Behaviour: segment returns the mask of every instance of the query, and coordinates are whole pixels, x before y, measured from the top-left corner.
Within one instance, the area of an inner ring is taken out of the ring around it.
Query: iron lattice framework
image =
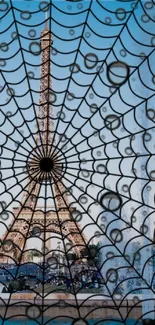
[[[3,262],[16,260],[16,261],[24,262],[29,261],[25,239],[29,237],[28,234],[32,232],[34,227],[39,227],[41,232],[45,232],[45,240],[42,244],[42,252],[51,252],[50,235],[53,232],[60,234],[68,239],[72,243],[75,252],[80,259],[81,254],[80,253],[85,245],[86,240],[84,235],[73,219],[72,214],[77,209],[73,208],[69,208],[69,201],[67,195],[65,195],[66,190],[61,180],[62,174],[62,163],[59,162],[56,146],[56,138],[54,138],[54,123],[53,119],[54,115],[51,103],[52,90],[51,75],[50,52],[52,40],[51,33],[46,23],[45,29],[41,33],[41,47],[42,51],[41,60],[40,93],[39,102],[38,125],[39,129],[35,135],[37,145],[27,163],[27,167],[29,176],[27,185],[23,194],[21,202],[22,208],[13,208],[13,212],[15,219],[8,232],[7,230],[2,238],[3,246],[14,246],[13,250],[8,249],[9,252],[4,255],[3,249],[1,249],[1,261]],[[46,212],[37,211],[37,201],[41,188],[43,182],[51,184],[52,180],[53,180],[55,200],[55,206],[56,212],[48,212],[48,216],[45,217]],[[52,174],[52,170],[56,171]]]

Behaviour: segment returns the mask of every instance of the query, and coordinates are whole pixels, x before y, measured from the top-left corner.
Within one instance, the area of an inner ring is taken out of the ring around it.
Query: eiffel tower
[[[52,42],[52,35],[46,22],[45,28],[41,33],[40,41],[41,49],[41,72],[40,91],[37,120],[38,124],[37,130],[35,136],[36,147],[30,155],[27,161],[27,166],[28,180],[22,194],[21,205],[13,208],[14,219],[8,231],[5,232],[1,240],[0,257],[0,262],[9,263],[14,261],[20,263],[29,261],[28,251],[26,243],[27,239],[34,233],[39,230],[43,234],[42,247],[44,254],[51,251],[51,240],[50,242],[51,233],[59,234],[63,239],[65,238],[70,242],[76,255],[80,258],[82,249],[85,245],[85,238],[75,220],[73,215],[77,213],[76,209],[69,206],[68,196],[64,193],[67,190],[63,184],[63,179],[64,167],[59,160],[59,153],[56,144],[56,138],[54,135],[54,113],[51,104],[51,96],[53,96],[51,88],[51,78],[50,73],[51,69],[50,58],[50,51]],[[37,203],[42,184],[51,186],[51,192],[53,188],[53,201],[56,205],[47,212],[37,208]]]

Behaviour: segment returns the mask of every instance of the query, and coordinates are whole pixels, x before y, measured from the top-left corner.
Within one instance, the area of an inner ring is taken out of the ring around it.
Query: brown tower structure
[[[79,227],[72,216],[77,212],[74,208],[70,208],[68,198],[65,193],[66,189],[63,184],[63,178],[64,166],[59,160],[59,153],[56,147],[56,138],[54,135],[54,122],[53,118],[54,114],[52,104],[54,93],[53,95],[51,87],[50,64],[50,52],[52,40],[51,33],[46,25],[44,29],[41,33],[41,47],[42,51],[41,58],[41,74],[40,91],[38,115],[38,129],[35,136],[36,146],[29,156],[27,162],[28,181],[22,195],[21,206],[13,208],[14,219],[8,231],[7,230],[1,240],[0,257],[0,261],[6,262],[13,261],[23,262],[29,260],[27,252],[26,242],[29,237],[36,234],[36,228],[44,237],[42,244],[42,248],[50,252],[51,248],[50,238],[52,233],[56,233],[61,235],[64,243],[65,238],[70,241],[76,254],[80,257],[80,252],[85,243],[85,239]],[[53,195],[53,199],[54,205],[49,209],[40,209],[37,205],[38,198],[43,185],[50,188]]]

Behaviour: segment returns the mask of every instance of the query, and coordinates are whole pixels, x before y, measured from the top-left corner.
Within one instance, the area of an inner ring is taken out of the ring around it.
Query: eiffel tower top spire
[[[52,40],[52,36],[51,32],[48,27],[48,20],[46,19],[45,26],[43,30],[41,31],[40,40],[41,47],[42,51],[41,58],[41,71],[40,75],[41,77],[40,82],[40,86],[39,107],[39,116],[42,120],[42,124],[41,129],[44,133],[43,138],[42,136],[43,143],[46,142],[50,142],[49,136],[49,132],[47,131],[54,131],[54,123],[50,123],[51,122],[50,115],[51,117],[53,122],[53,108],[50,108],[50,100],[49,98],[52,87],[51,74],[51,68],[50,55]],[[46,141],[47,135],[48,137],[48,141]],[[46,17],[47,17],[47,11],[46,13]]]
[[[48,11],[46,11],[45,14],[45,29],[48,29]]]
[[[56,137],[54,137],[54,133],[55,129],[54,124],[54,110],[53,99],[54,93],[52,87],[51,62],[50,57],[52,38],[52,34],[48,27],[47,22],[44,28],[41,32],[40,38],[41,50],[40,82],[39,102],[38,109],[38,120],[39,128],[36,134],[36,138],[37,146],[34,150],[37,157],[35,158],[29,156],[29,174],[32,179],[31,183],[28,187],[26,197],[29,197],[27,203],[26,201],[26,206],[31,207],[33,210],[35,206],[35,199],[31,201],[31,197],[38,197],[39,193],[40,187],[44,182],[48,182],[54,184],[54,194],[56,198],[56,207],[59,211],[59,209],[65,209],[65,210],[69,208],[69,203],[67,195],[64,194],[65,198],[65,202],[62,196],[66,189],[61,180],[63,173],[62,154],[56,146]],[[42,157],[40,161],[40,156],[38,148],[39,147],[42,153]],[[23,196],[23,206],[24,204],[25,196]],[[59,162],[59,154],[61,158]],[[28,194],[32,192],[32,195]]]
[[[48,26],[48,19],[46,18],[45,21],[45,26],[43,30],[42,29],[40,39],[42,50],[43,50],[48,46],[50,47],[52,40],[52,36]],[[42,57],[42,63],[43,61],[43,55]],[[47,17],[48,16],[44,16],[46,17]]]

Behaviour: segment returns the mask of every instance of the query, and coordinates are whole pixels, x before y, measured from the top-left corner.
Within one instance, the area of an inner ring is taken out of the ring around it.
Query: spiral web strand
[[[155,226],[155,167],[154,123],[155,119],[154,99],[155,81],[154,49],[155,45],[154,23],[155,19],[155,1],[98,1],[59,1],[55,0],[41,1],[0,1],[0,155],[1,198],[0,205],[0,282],[4,290],[1,294],[1,324],[19,317],[40,324],[63,323],[64,317],[67,323],[79,325],[111,323],[132,324],[140,324],[148,318],[147,324],[151,324],[155,317],[154,308]]]

